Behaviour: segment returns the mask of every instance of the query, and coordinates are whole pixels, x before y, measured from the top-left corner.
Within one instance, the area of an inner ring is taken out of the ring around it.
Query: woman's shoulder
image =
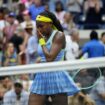
[[[53,41],[55,41],[55,42],[60,44],[61,43],[65,43],[65,36],[63,32],[59,31],[57,31],[56,35],[54,37]]]
[[[57,31],[55,35],[55,37],[60,38],[65,36],[63,32],[59,31]]]

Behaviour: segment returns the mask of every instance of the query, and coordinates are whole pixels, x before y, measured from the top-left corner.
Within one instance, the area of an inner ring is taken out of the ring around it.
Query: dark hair
[[[104,31],[101,35],[101,39],[102,38],[105,36],[105,32]]]
[[[16,82],[15,84],[14,82],[14,87],[17,88],[23,88],[22,84],[18,82]]]
[[[97,32],[93,30],[90,34],[90,39],[93,40],[93,39],[98,40],[98,33]]]
[[[0,80],[6,80],[4,79],[9,78],[10,80],[10,77],[8,76],[0,76]]]
[[[60,23],[60,22],[53,13],[48,11],[43,11],[45,12],[40,13],[40,15],[48,17],[53,21],[53,23],[58,30],[63,32],[63,29]]]
[[[55,11],[59,11],[57,7],[59,4],[61,7],[61,11],[65,10],[64,9],[63,4],[61,1],[57,1],[56,3],[55,1]]]
[[[0,8],[0,13],[4,13],[4,8]]]
[[[0,19],[4,19],[4,9],[2,8],[0,8],[0,15],[1,13]]]
[[[22,13],[26,8],[24,4],[23,3],[19,3],[18,5],[19,11],[19,13]]]
[[[29,15],[31,18],[32,14],[29,10]]]

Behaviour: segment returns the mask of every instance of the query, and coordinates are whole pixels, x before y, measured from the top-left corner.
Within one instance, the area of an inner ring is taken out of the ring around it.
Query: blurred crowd
[[[38,56],[37,52],[38,42],[36,28],[36,24],[35,20],[37,15],[45,10],[53,12],[60,21],[64,30],[65,35],[66,39],[65,58],[67,60],[85,59],[89,58],[98,57],[104,57],[105,55],[105,32],[103,32],[100,39],[99,40],[98,34],[97,32],[93,30],[90,34],[90,40],[83,45],[82,47],[78,45],[80,40],[79,35],[79,29],[104,29],[105,27],[105,0],[13,0],[11,5],[8,0],[1,0],[0,3],[1,7],[0,8],[0,67],[12,66],[38,63],[38,59],[40,59]],[[8,77],[10,76],[4,76],[0,77],[0,105],[27,105],[28,103],[29,89],[32,83],[32,79],[34,78],[34,75],[30,74],[21,74],[23,75],[14,76]],[[103,74],[101,78],[100,83],[94,88],[88,91],[82,92],[73,96],[74,97],[69,97],[69,105],[105,105],[105,70],[103,70]],[[96,75],[95,76],[95,72],[92,72],[91,74],[93,78],[89,78],[87,82],[82,79],[83,83],[78,85],[84,85],[87,83],[92,81]],[[81,77],[83,74],[84,78],[89,74],[88,73],[85,69],[84,72],[81,72]],[[47,104],[49,105],[52,103],[48,102]],[[80,79],[79,77],[78,80]]]

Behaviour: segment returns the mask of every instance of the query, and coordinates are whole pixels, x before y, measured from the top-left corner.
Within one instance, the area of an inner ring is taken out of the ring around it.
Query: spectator
[[[18,12],[18,8],[19,0],[12,0],[12,4],[9,4],[9,9],[11,10],[17,14]],[[9,1],[9,3],[10,3],[10,2]]]
[[[24,31],[22,35],[21,33],[23,40],[24,38],[22,45],[19,46],[20,51],[18,55],[19,60],[18,58],[19,62],[20,65],[21,63],[21,65],[29,63],[29,57],[27,53],[27,45],[30,35],[27,31],[26,29],[28,23],[28,27],[31,25],[31,28],[34,28],[33,27],[33,26],[31,22],[28,22],[27,24],[26,22],[26,26]],[[36,41],[37,39],[35,35],[33,35],[32,31],[31,33],[34,38],[33,39],[35,38]],[[31,45],[35,46],[38,45],[36,44],[38,43],[34,44]],[[31,47],[31,48],[35,50],[35,49]],[[34,29],[31,29],[32,30]],[[28,60],[27,61],[27,59],[28,59]]]
[[[86,15],[86,19],[85,24],[86,22],[86,27],[84,28],[88,29],[86,28],[93,29],[99,28],[99,24],[103,23],[102,22],[102,14],[103,16],[102,9],[102,1],[100,0],[86,0],[84,4],[84,8]]]
[[[63,21],[62,26],[66,35],[71,33],[72,29],[76,28],[76,26],[73,20],[73,15],[71,13],[67,12],[66,12],[64,16],[64,23]]]
[[[97,86],[94,87],[90,93],[91,98],[95,100],[96,104],[97,105],[105,105],[105,69],[103,72],[103,76],[101,77],[99,82],[98,82]]]
[[[4,27],[8,25],[8,24],[5,20],[4,8],[0,8],[0,38],[4,37],[3,36],[3,31]]]
[[[73,15],[80,14],[82,12],[82,8],[83,0],[68,0],[67,4],[68,8],[68,10],[69,12],[75,14]]]
[[[1,86],[5,89],[5,93],[6,92],[12,89],[13,85],[13,83],[12,79],[8,76],[1,76],[0,78],[0,82]]]
[[[35,20],[37,16],[38,15],[45,10],[45,8],[42,3],[42,0],[33,0],[33,4],[29,7],[29,12],[30,10],[32,20]],[[35,13],[35,11],[36,11],[36,12]]]
[[[32,6],[33,0],[21,0],[21,3],[25,5],[26,8],[29,8],[30,6],[31,4]]]
[[[28,93],[32,84],[32,79],[31,81],[28,74],[24,74],[22,75],[21,75],[19,79],[20,81],[23,85],[23,89],[27,91]]]
[[[104,46],[105,49],[105,32],[103,32],[101,36],[101,42]]]
[[[31,18],[31,14],[28,10],[24,10],[26,11],[23,11],[22,15],[23,13],[23,17],[24,21],[20,24],[23,29],[25,29],[27,22],[30,22],[33,26],[33,35],[37,36],[36,35],[36,23],[34,19],[34,22]]]
[[[66,42],[65,55],[66,60],[76,59],[77,55],[78,57],[79,49],[78,41],[79,39],[79,33],[77,29],[73,29],[71,35],[67,35],[66,38]]]
[[[17,53],[19,53],[20,52],[19,47],[23,42],[24,39],[23,39],[22,35],[24,31],[25,30],[21,28],[23,27],[18,26],[13,36],[11,37],[10,42],[13,43]]]
[[[20,23],[24,21],[23,16],[23,14],[22,14],[25,9],[26,11],[26,8],[24,4],[20,3],[18,5],[18,10],[17,19],[19,22]]]
[[[99,57],[103,57],[105,53],[104,48],[104,47],[99,41],[98,37],[98,33],[96,31],[92,31],[90,35],[90,41],[85,44],[81,50],[79,54],[79,56],[80,58],[83,54],[88,53],[88,58]]]
[[[17,54],[14,47],[13,42],[12,44],[11,42],[7,44],[7,52],[6,50],[4,56],[3,61],[3,65],[6,66],[14,66],[18,64],[18,61]]]
[[[49,4],[46,3],[45,5],[45,9],[46,11],[50,11]]]
[[[27,56],[28,60],[28,64],[33,63],[35,63],[36,60],[38,55],[37,54],[37,48],[38,44],[36,36],[35,37],[32,33],[33,28],[33,24],[29,22],[29,23],[26,24],[26,28],[25,29],[27,33],[29,36],[28,43],[27,41],[27,46],[26,50],[27,54],[28,58]]]
[[[23,52],[24,52],[27,46],[27,44],[29,37],[28,33],[27,33],[25,29],[22,35],[21,33],[22,38],[24,39],[22,45],[22,47],[21,52],[23,48]]]
[[[92,8],[96,9],[97,11],[97,13],[100,9],[101,7],[102,9],[103,4],[101,0],[85,0],[84,5],[84,11],[85,13],[88,12],[89,9]]]
[[[64,17],[65,13],[62,2],[60,1],[59,1],[55,3],[55,13],[54,11],[56,18],[57,16],[57,18],[62,24],[64,21]]]
[[[2,61],[3,49],[3,32],[0,28],[0,68],[2,65]],[[0,22],[0,24],[1,24],[1,23]]]
[[[103,57],[105,54],[104,46],[101,44],[98,38],[98,33],[96,31],[92,31],[90,34],[90,41],[86,43],[80,51],[79,54],[79,58],[86,53],[88,54],[88,58],[94,58],[99,57]],[[91,69],[93,70],[89,70],[88,74],[89,72],[89,75],[93,76],[93,77],[95,80],[98,75],[98,73],[97,69]]]
[[[9,105],[7,104],[12,105],[28,105],[28,97],[29,97],[28,93],[24,90],[23,89],[23,88],[22,84],[21,84],[17,82],[15,83],[14,84],[14,89],[12,89],[9,91],[5,93],[3,103],[4,101],[4,105]]]
[[[16,19],[15,18],[16,15],[14,14],[16,13],[10,12],[7,18],[8,23],[9,21],[9,26],[6,26],[4,29],[4,38],[6,39],[5,42],[6,43],[8,43],[13,35],[15,31],[17,26],[18,26],[18,23]]]
[[[27,58],[25,49],[23,45],[20,45],[19,47],[20,51],[18,55],[18,57],[19,65],[23,65],[27,64]]]
[[[64,4],[66,4],[68,0],[43,0],[45,1],[49,1],[47,2],[49,5],[51,13],[52,12],[56,11],[55,10],[55,3],[58,1],[62,2],[63,5],[65,10],[67,10],[67,6]]]
[[[69,104],[67,105],[95,105],[94,99],[93,101],[89,96],[88,96],[84,94],[81,92],[79,92],[79,93],[73,96],[69,97]]]
[[[4,38],[3,34],[3,31],[4,27],[8,26],[8,22],[5,21],[5,19],[4,8],[0,8],[0,47],[2,50],[3,46],[3,41],[4,43],[3,36]]]

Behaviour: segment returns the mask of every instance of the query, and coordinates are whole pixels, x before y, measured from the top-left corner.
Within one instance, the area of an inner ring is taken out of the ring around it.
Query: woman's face
[[[7,48],[10,53],[13,53],[14,51],[14,45],[11,43],[9,43],[8,46],[8,48]]]
[[[13,24],[15,19],[13,18],[15,17],[9,17],[8,15],[7,19],[7,23],[8,22],[11,24]]]
[[[37,29],[44,35],[47,35],[52,28],[52,23],[42,22],[36,22]]]
[[[62,9],[62,5],[60,4],[59,3],[56,7],[58,11],[61,11]]]
[[[23,17],[25,21],[30,20],[30,16],[27,14],[28,15],[23,15]]]

